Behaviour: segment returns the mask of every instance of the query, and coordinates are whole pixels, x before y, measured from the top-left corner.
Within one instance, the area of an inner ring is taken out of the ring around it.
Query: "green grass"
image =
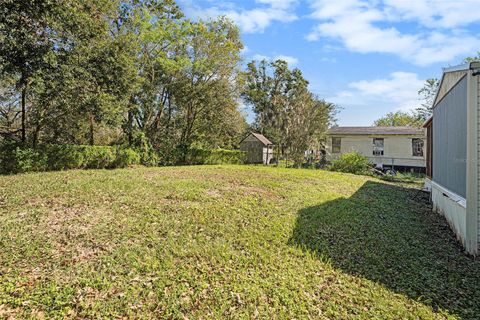
[[[417,185],[386,182],[373,178],[316,170],[269,168],[258,166],[199,166],[194,167],[142,168],[111,170],[54,172],[0,177],[0,318],[71,318],[94,319],[102,318],[243,319],[446,319],[475,319],[480,313],[480,263],[465,255],[442,217],[432,213],[425,200],[412,200]]]

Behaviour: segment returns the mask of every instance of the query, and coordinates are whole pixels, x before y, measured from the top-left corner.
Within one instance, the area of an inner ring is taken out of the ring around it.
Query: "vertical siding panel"
[[[449,190],[465,198],[466,198],[466,160],[467,152],[466,148],[467,140],[467,102],[467,78],[463,77],[437,105],[434,110],[433,137],[433,141],[436,141],[433,151],[433,180]]]
[[[476,76],[474,80],[478,84],[476,85],[477,89],[477,111],[478,125],[477,129],[478,139],[477,159],[480,159],[480,83],[479,76]],[[477,245],[480,249],[480,210],[478,210],[478,226],[477,228],[478,232]],[[479,166],[479,170],[477,172],[479,184],[480,184],[480,162],[479,160],[477,164]],[[477,204],[477,208],[480,208],[480,197],[478,197]],[[479,186],[479,191],[480,189],[480,185]]]

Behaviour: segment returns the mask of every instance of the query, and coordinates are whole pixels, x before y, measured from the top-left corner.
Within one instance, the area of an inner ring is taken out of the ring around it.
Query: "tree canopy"
[[[253,61],[249,63],[245,75],[245,89],[243,95],[246,102],[251,105],[256,116],[254,126],[256,130],[268,136],[277,146],[277,151],[290,156],[296,164],[300,163],[306,150],[312,148],[318,149],[328,127],[334,121],[333,117],[336,109],[335,105],[325,102],[309,91],[308,82],[303,76],[299,69],[289,69],[287,62],[282,60],[270,62],[264,60],[259,62]]]
[[[412,126],[419,127],[424,123],[423,119],[413,112],[395,111],[397,112],[391,112],[380,118],[374,122],[374,126]]]
[[[439,87],[439,80],[435,78],[431,78],[426,80],[423,87],[418,92],[419,99],[421,102],[420,106],[411,111],[399,111],[387,113],[386,115],[374,121],[374,126],[410,126],[421,127],[424,122],[433,114],[433,103]]]
[[[186,18],[174,0],[65,0],[27,1],[3,0],[0,9],[0,142],[13,142],[32,147],[44,144],[125,145],[153,150],[165,164],[183,162],[190,148],[234,148],[247,130],[247,123],[239,108],[242,99],[253,105],[256,116],[255,128],[268,135],[284,149],[304,149],[321,138],[331,120],[333,107],[308,91],[308,83],[298,69],[290,70],[285,61],[250,63],[244,72],[240,55],[243,46],[237,26],[224,17],[203,21],[193,21]]]

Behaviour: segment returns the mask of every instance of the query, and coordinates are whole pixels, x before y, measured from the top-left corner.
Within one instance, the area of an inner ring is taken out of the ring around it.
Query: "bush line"
[[[3,145],[0,149],[0,174],[67,170],[72,169],[106,169],[123,168],[135,165],[142,165],[153,166],[160,165],[162,162],[158,154],[142,150],[119,146],[99,146],[77,145],[43,145],[36,148],[24,148],[11,144],[13,145]],[[244,163],[245,153],[237,150],[191,148],[188,152],[184,164],[193,165],[216,164],[239,164]]]

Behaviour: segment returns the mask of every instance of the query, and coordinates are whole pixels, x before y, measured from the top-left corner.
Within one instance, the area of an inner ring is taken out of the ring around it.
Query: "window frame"
[[[373,138],[373,150],[372,152],[373,156],[384,156],[385,144],[385,139],[383,138]],[[381,141],[381,147],[377,146],[376,141]]]
[[[415,157],[424,157],[424,149],[425,143],[424,139],[420,138],[413,138],[411,139],[412,147],[412,156]],[[421,142],[421,146],[415,145],[415,142]],[[417,154],[416,155],[416,150],[419,153]]]
[[[332,137],[332,152],[333,154],[337,154],[341,153],[341,137]],[[336,140],[339,143],[335,143]]]

